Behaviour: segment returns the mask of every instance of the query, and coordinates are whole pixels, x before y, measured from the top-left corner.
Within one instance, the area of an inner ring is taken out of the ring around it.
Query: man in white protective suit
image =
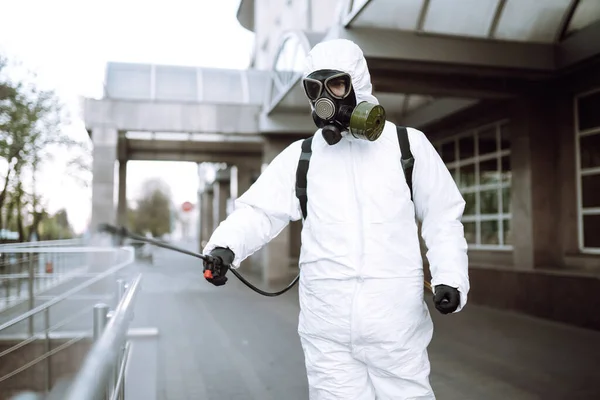
[[[280,233],[289,222],[303,219],[299,295],[300,310],[298,330],[304,352],[311,400],[368,400],[435,399],[429,380],[430,366],[427,350],[434,329],[424,298],[424,274],[416,218],[422,223],[421,233],[428,250],[435,307],[443,314],[458,312],[466,305],[469,288],[467,246],[461,221],[465,203],[444,163],[423,133],[415,129],[398,127],[385,119],[385,112],[373,95],[367,63],[360,48],[349,40],[331,40],[316,45],[307,56],[303,85],[318,130],[311,138],[292,143],[273,160],[256,181],[236,202],[235,211],[218,226],[203,251],[218,258],[233,269]],[[410,161],[401,149],[402,133],[407,137],[414,164],[405,176]],[[208,281],[216,285],[224,285],[228,267]]]

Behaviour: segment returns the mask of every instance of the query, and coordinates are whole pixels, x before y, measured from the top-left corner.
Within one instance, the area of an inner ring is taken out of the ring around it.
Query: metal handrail
[[[81,368],[69,389],[65,400],[96,400],[106,395],[107,384],[115,364],[115,360],[119,359],[120,353],[125,343],[128,329],[133,315],[135,300],[139,290],[142,275],[140,273],[132,283],[122,298],[104,330],[92,347]]]
[[[50,240],[45,241],[31,242],[7,243],[0,243],[0,249],[18,247],[34,247],[45,246],[68,245],[83,243],[84,239],[82,238],[76,238],[72,239]]]
[[[0,326],[0,332],[32,317],[41,312],[65,300],[69,297],[85,289],[131,264],[133,260],[133,247],[128,246],[126,247],[122,247],[121,249],[128,251],[132,257],[129,259],[103,272],[98,274],[94,277],[56,297],[53,299],[16,317]]]
[[[59,352],[64,350],[85,337],[85,333],[53,349],[50,345],[50,332],[71,322],[76,317],[81,317],[80,312],[50,327],[50,308],[63,301],[69,299],[102,280],[130,265],[135,259],[133,246],[109,247],[73,247],[75,241],[82,243],[77,240],[53,241],[57,247],[51,247],[49,242],[39,242],[40,246],[24,247],[28,244],[18,247],[8,246],[1,248],[0,252],[29,253],[54,252],[65,252],[70,253],[83,251],[87,253],[98,252],[102,253],[107,251],[114,252],[120,250],[125,257],[124,261],[100,273],[87,273],[81,274],[82,277],[91,278],[70,290],[55,297],[51,297],[48,301],[37,307],[33,307],[32,297],[30,295],[30,311],[16,317],[0,326],[0,333],[24,321],[29,319],[29,337],[23,341],[0,353],[0,358],[38,339],[38,335],[34,334],[33,318],[38,314],[42,314],[44,318],[44,326],[42,338],[45,342],[45,353],[13,371],[1,377],[0,381],[6,380],[43,361],[46,361],[46,392],[50,392],[51,384],[51,378],[50,357]],[[30,263],[30,272],[27,277],[31,280],[36,275],[32,273],[32,264]],[[124,280],[117,281],[119,288],[124,285]]]

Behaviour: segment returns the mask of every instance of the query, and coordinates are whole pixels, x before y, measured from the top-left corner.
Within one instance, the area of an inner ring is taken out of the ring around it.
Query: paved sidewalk
[[[226,287],[216,288],[203,281],[200,260],[161,250],[157,253],[156,266],[139,266],[130,272],[143,271],[144,277],[133,326],[143,327],[154,326],[159,328],[159,400],[241,399],[306,400],[308,396],[303,355],[296,330],[298,313],[296,289],[278,298],[265,298],[247,289],[232,275]],[[464,312],[447,317],[432,312],[436,329],[430,349],[432,368],[431,381],[439,400],[600,399],[600,376],[597,369],[600,358],[600,332],[592,332],[504,312],[468,305]]]

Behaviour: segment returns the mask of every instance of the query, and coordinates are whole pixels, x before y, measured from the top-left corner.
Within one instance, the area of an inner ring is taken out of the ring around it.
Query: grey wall
[[[487,123],[508,118],[511,126],[512,205],[513,223],[516,245],[514,251],[487,251],[473,250],[469,252],[471,289],[470,302],[509,309],[588,328],[600,330],[600,320],[598,316],[599,300],[590,296],[600,288],[600,255],[581,254],[578,248],[577,196],[574,117],[574,95],[600,86],[600,69],[592,65],[563,77],[538,93],[530,93],[510,101],[488,101],[423,128],[432,142]]]

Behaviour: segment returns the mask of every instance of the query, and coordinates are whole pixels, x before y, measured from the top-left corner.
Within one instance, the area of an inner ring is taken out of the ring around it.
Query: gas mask
[[[380,137],[384,127],[386,119],[385,111],[383,107],[363,101],[357,104],[356,97],[352,84],[350,75],[341,71],[324,69],[313,72],[303,79],[303,87],[311,105],[313,119],[317,127],[322,129],[322,134],[326,142],[331,145],[338,143],[342,138],[344,134],[349,132],[355,138],[373,141]]]

